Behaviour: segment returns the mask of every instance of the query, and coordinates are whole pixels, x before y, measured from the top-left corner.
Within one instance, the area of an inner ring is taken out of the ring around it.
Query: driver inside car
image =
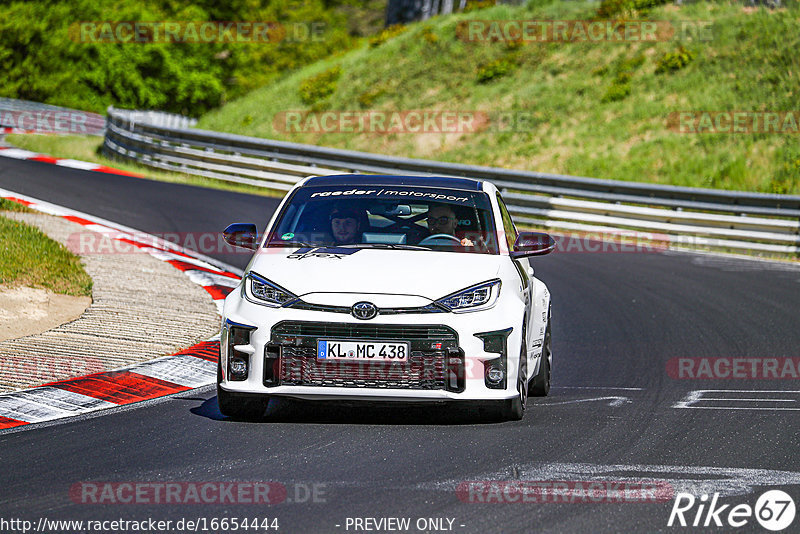
[[[364,215],[355,209],[346,207],[342,208],[338,207],[333,209],[329,217],[331,226],[331,231],[336,245],[347,245],[360,243],[362,239],[362,222]]]
[[[438,205],[430,208],[427,214],[427,223],[430,236],[441,234],[451,235],[455,237],[455,231],[458,224],[458,220],[453,209],[447,205]],[[459,240],[462,246],[474,246],[474,243],[469,239],[465,237]]]

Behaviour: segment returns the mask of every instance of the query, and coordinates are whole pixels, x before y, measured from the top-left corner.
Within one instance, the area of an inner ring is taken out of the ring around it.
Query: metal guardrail
[[[794,256],[800,255],[800,196],[756,193],[660,185],[579,177],[397,157],[271,140],[188,128],[189,121],[177,126],[156,118],[150,120],[146,113],[109,108],[103,149],[106,156],[132,160],[151,167],[279,190],[287,190],[302,177],[352,172],[470,177],[489,180],[503,190],[510,210],[518,222],[557,230],[618,235],[663,242],[673,246],[706,247],[717,249],[747,250]]]
[[[152,110],[144,111],[135,110],[131,111],[125,110],[126,118],[133,124],[138,123],[145,123],[152,126],[156,126],[174,128],[187,128],[194,127],[197,123],[197,119],[192,118],[173,113]],[[115,110],[120,113],[123,110]]]
[[[102,115],[37,102],[6,98],[0,98],[0,133],[38,133],[84,135],[104,135],[105,119]]]

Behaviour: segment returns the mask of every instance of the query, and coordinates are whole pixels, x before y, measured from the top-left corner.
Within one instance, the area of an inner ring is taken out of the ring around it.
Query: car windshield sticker
[[[283,234],[281,237],[282,240],[290,240],[295,237],[293,236],[296,234],[290,232]]]
[[[361,250],[357,248],[323,247],[312,248],[306,247],[305,248],[301,248],[286,256],[287,259],[295,259],[300,260],[310,258],[341,259],[345,256],[351,255]]]
[[[470,200],[470,196],[460,196],[463,194],[454,191],[440,190],[434,190],[422,191],[410,189],[361,189],[356,188],[348,190],[342,190],[320,191],[312,193],[309,198],[320,198],[342,196],[375,197],[389,197],[394,198],[401,197],[466,203]]]

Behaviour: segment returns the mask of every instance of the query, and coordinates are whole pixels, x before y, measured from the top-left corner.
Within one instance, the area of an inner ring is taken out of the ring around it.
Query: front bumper
[[[404,401],[497,400],[515,398],[522,317],[522,308],[501,300],[492,309],[470,313],[433,313],[382,315],[370,320],[359,320],[348,314],[287,308],[270,308],[246,301],[234,290],[225,302],[221,351],[221,388],[232,393],[245,393],[313,399]],[[343,339],[405,341],[410,343],[411,355],[409,364],[390,364],[359,362],[329,362],[316,360],[317,339]],[[246,378],[230,376],[228,362],[233,344],[225,333],[225,324],[246,327],[248,335],[237,339],[235,357],[246,358]],[[475,335],[502,330],[507,337],[506,353],[486,352],[485,339]],[[502,387],[488,385],[485,377],[487,365],[495,365],[505,357],[507,378]]]

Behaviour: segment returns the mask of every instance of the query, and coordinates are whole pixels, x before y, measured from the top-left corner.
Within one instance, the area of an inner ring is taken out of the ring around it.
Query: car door
[[[511,259],[520,277],[525,301],[527,326],[526,324],[526,345],[530,355],[531,345],[531,337],[534,329],[532,321],[533,317],[533,308],[534,297],[533,290],[534,286],[532,276],[533,271],[527,258],[521,258],[517,259]],[[514,244],[518,234],[510,214],[499,192],[497,192],[497,200],[503,225],[504,234],[506,239],[509,252],[510,254],[514,249]]]

